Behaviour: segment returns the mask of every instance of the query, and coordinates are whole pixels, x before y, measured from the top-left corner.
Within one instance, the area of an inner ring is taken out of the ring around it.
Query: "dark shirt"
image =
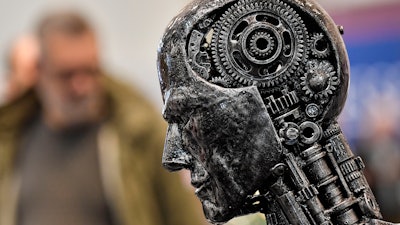
[[[21,176],[21,187],[18,204],[17,225],[112,225],[109,209],[106,202],[101,182],[98,156],[97,135],[100,125],[85,125],[61,132],[57,132],[47,127],[41,119],[37,118],[26,128],[20,143],[19,152],[18,168]]]

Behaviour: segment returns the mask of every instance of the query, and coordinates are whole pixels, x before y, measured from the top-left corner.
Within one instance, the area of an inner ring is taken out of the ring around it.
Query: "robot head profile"
[[[259,210],[252,202],[257,192],[276,199],[267,204],[280,205],[280,209],[269,213],[271,224],[314,224],[332,224],[330,217],[335,214],[334,224],[340,223],[354,224],[362,219],[356,212],[376,218],[380,217],[379,210],[361,172],[363,163],[354,157],[345,142],[336,121],[345,103],[349,80],[349,66],[347,53],[341,35],[343,31],[314,0],[197,0],[188,5],[169,25],[161,41],[158,52],[158,65],[159,77],[164,103],[163,116],[169,124],[163,158],[163,165],[171,171],[186,169],[191,171],[192,183],[201,202],[206,216],[212,223],[224,222],[236,216]],[[345,196],[352,196],[351,201]],[[352,208],[357,203],[357,209]]]

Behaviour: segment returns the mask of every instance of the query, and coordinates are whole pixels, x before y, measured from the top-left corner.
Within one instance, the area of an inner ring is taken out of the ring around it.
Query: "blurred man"
[[[38,32],[41,54],[38,66],[39,75],[35,88],[0,110],[0,224],[5,225],[141,225],[190,225],[202,224],[200,214],[182,188],[178,177],[172,177],[161,169],[161,155],[165,126],[143,98],[129,88],[104,75],[101,68],[97,43],[95,33],[89,24],[76,13],[59,13],[45,17],[39,24]]]
[[[8,82],[6,86],[4,101],[7,102],[13,101],[15,99],[32,87],[36,81],[37,75],[37,66],[39,54],[39,48],[38,43],[36,39],[33,35],[28,34],[24,34],[16,39],[12,44],[10,49],[7,55],[7,64],[8,68],[7,79]]]

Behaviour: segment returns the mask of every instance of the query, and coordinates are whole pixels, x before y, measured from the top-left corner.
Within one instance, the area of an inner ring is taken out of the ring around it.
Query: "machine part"
[[[297,143],[300,133],[300,129],[298,125],[294,123],[290,122],[285,122],[279,132],[280,136],[283,140],[285,144],[289,145],[293,145]]]
[[[300,136],[302,143],[310,145],[316,142],[321,138],[322,134],[321,129],[317,124],[312,122],[306,121],[300,125],[300,131],[301,135]]]
[[[211,43],[213,59],[219,73],[225,76],[232,77],[239,82],[245,85],[256,85],[262,87],[273,87],[286,80],[297,71],[301,71],[301,64],[307,60],[307,49],[305,43],[307,39],[308,33],[303,21],[296,11],[289,5],[280,0],[263,1],[253,0],[240,0],[224,12],[223,16],[219,19],[214,27],[214,31],[213,38]]]
[[[211,66],[210,62],[208,64],[209,58],[208,54],[204,51],[200,51],[200,49],[196,46],[199,46],[202,41],[204,37],[204,34],[196,30],[194,30],[191,36],[189,41],[189,45],[188,54],[190,59],[190,63],[192,67],[202,78],[207,79],[210,77],[209,73]]]
[[[322,61],[312,60],[307,63],[306,69],[306,73],[301,77],[302,83],[301,81],[302,89],[306,95],[313,99],[317,99],[328,98],[328,96],[333,94],[340,82],[337,76],[333,66],[327,61]]]
[[[311,52],[314,57],[319,58],[325,58],[329,55],[330,51],[329,47],[329,43],[326,39],[324,35],[321,33],[314,33],[310,39]]]
[[[287,93],[276,99],[275,98],[274,96],[269,96],[267,99],[268,103],[267,106],[267,110],[273,114],[275,114],[275,115],[283,112],[288,109],[290,109],[299,102],[299,100],[295,91],[293,91],[288,93]]]
[[[320,107],[316,104],[312,103],[312,104],[307,105],[306,109],[306,113],[308,117],[313,118],[314,118],[321,114],[319,113],[321,112]]]

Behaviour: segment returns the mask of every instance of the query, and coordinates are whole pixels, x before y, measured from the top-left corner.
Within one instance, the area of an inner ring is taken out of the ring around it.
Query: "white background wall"
[[[161,108],[161,98],[158,84],[156,68],[156,52],[158,43],[166,26],[169,22],[189,0],[0,0],[0,91],[2,85],[5,71],[4,60],[4,55],[8,45],[14,37],[21,33],[29,32],[43,12],[60,7],[70,7],[78,9],[88,17],[97,28],[102,44],[103,61],[108,69],[122,79],[141,89],[157,107]],[[386,2],[393,2],[399,0],[322,0],[318,1],[330,12],[340,11],[371,4],[382,4]]]

